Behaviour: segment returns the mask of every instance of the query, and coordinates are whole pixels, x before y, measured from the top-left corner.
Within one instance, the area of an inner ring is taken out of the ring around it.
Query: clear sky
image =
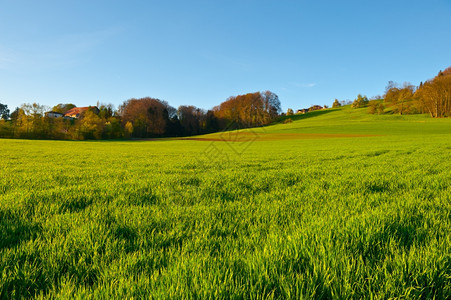
[[[336,97],[340,100],[354,99],[359,92],[370,97],[382,93],[388,81],[419,83],[436,75],[439,70],[451,66],[451,0],[354,1],[252,0],[167,1],[59,0],[0,0],[0,103],[6,103],[11,110],[23,103],[37,102],[49,106],[61,103],[73,103],[79,106],[96,105],[97,101],[118,106],[126,99],[149,96],[168,101],[174,107],[189,104],[208,109],[235,95],[251,92],[269,90],[279,95],[284,111],[288,108],[296,109],[316,104],[331,104]]]

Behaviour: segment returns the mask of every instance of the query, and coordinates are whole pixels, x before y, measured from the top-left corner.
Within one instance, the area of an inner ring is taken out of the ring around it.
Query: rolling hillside
[[[256,133],[260,135],[262,139],[269,139],[270,136],[275,139],[287,139],[320,138],[322,134],[326,137],[354,135],[386,135],[390,136],[395,135],[401,136],[408,135],[430,135],[451,134],[451,119],[436,119],[432,118],[428,115],[395,115],[391,114],[383,115],[374,115],[368,114],[368,108],[353,109],[349,106],[344,106],[339,108],[316,111],[305,114],[283,117],[282,120],[273,125],[260,128],[256,128],[240,130],[237,132],[250,133]],[[205,135],[199,138],[214,139],[225,135],[222,133],[213,133],[215,134]],[[285,124],[282,122],[289,118],[294,122]]]
[[[447,299],[451,293],[450,231],[451,225],[451,120],[417,116],[367,115],[364,109],[354,110],[344,107],[295,116],[292,123],[181,139],[166,139],[147,141],[58,141],[0,140],[0,298],[148,298],[373,299],[401,298],[410,299]]]

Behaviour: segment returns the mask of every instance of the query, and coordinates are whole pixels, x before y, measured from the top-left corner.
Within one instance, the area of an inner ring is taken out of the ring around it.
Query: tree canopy
[[[451,67],[445,70],[440,72],[436,77],[431,80],[426,81],[425,83],[421,85],[415,93],[415,96],[423,110],[431,115],[431,116],[436,118],[441,117],[451,117]]]
[[[332,105],[333,108],[336,108],[341,106],[341,104],[338,99],[335,99]]]
[[[357,97],[351,105],[352,108],[359,108],[367,106],[369,101],[367,97],[360,94],[359,93]]]
[[[232,124],[241,127],[250,127],[267,125],[268,124],[275,120],[281,111],[281,105],[278,97],[276,94],[269,91],[258,92],[235,96],[229,98],[218,106],[213,109],[215,115],[218,119],[222,127],[226,128]]]
[[[137,99],[133,98],[126,101],[119,107],[119,114],[121,117],[124,125],[129,121],[133,126],[133,137],[148,137],[163,136],[167,131],[168,126],[170,122],[170,113],[173,114],[175,110],[165,101],[154,98],[147,97],[145,98]]]
[[[10,115],[10,110],[9,110],[7,105],[5,104],[1,104],[0,102],[0,119],[4,119],[5,120],[9,119]]]

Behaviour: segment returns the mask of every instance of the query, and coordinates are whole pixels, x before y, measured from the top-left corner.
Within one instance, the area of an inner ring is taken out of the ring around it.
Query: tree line
[[[428,112],[431,116],[436,118],[441,117],[451,117],[451,66],[444,71],[439,73],[436,77],[431,80],[426,81],[425,83],[421,83],[419,88],[415,93],[418,102],[423,112]]]
[[[408,114],[428,114],[434,118],[451,117],[451,66],[443,71],[440,71],[437,76],[424,82],[421,82],[419,86],[415,86],[407,82],[401,85],[391,81],[388,82],[383,96],[376,96],[369,99],[366,96],[358,95],[351,105],[354,108],[368,107],[369,114],[380,114],[391,113],[403,115]],[[336,98],[332,107],[338,107],[342,105]]]
[[[133,98],[125,101],[116,110],[112,104],[101,104],[86,110],[77,118],[58,118],[50,117],[47,113],[49,108],[37,103],[29,104],[23,104],[11,112],[5,104],[0,104],[0,137],[7,138],[54,139],[69,139],[74,140],[99,139],[142,138],[186,136],[210,133],[229,129],[244,128],[266,125],[276,120],[280,113],[281,107],[278,96],[270,91],[265,91],[230,97],[224,102],[210,110],[205,110],[191,105],[174,108],[165,101],[149,97],[137,99]],[[69,103],[62,103],[51,108],[52,112],[64,113],[77,106]]]

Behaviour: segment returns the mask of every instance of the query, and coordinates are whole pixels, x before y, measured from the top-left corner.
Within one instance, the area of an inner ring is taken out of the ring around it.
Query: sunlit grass
[[[394,116],[381,123],[378,117],[344,109],[284,124],[246,131],[259,137],[268,134],[275,138],[236,142],[176,140],[133,142],[88,142],[0,140],[0,298],[22,297],[99,298],[286,298],[403,298],[446,299],[451,293],[450,271],[451,217],[451,120],[435,120]],[[339,134],[339,138],[277,139],[277,132],[286,132],[289,136],[307,134]]]

